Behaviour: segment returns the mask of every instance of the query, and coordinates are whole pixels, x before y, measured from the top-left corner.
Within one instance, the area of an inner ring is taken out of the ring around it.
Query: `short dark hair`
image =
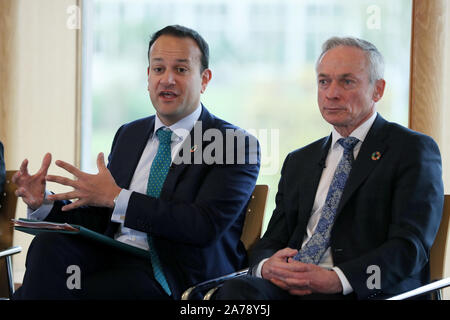
[[[150,50],[155,41],[162,35],[169,35],[181,38],[185,38],[187,37],[193,39],[197,44],[201,52],[201,68],[200,72],[202,72],[209,67],[209,47],[207,43],[199,33],[189,28],[183,26],[177,25],[170,25],[158,31],[152,35],[149,43],[148,50],[148,59],[150,56]]]

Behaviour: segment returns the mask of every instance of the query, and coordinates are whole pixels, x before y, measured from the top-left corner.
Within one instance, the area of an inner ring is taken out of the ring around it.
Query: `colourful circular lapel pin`
[[[371,159],[375,161],[380,159],[381,157],[381,153],[377,151],[377,152],[372,153],[371,158]]]

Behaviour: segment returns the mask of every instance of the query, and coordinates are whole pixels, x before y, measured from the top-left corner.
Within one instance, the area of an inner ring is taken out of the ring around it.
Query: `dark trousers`
[[[248,275],[231,280],[226,281],[222,287],[218,289],[217,293],[215,295],[215,300],[355,300],[356,296],[353,294],[346,295],[338,294],[314,294],[302,296],[295,296],[280,288],[267,280]]]
[[[29,248],[26,261],[26,270],[23,281],[23,285],[15,292],[13,299],[131,299],[171,299],[154,279],[150,260],[139,258],[80,237],[55,233],[44,233],[35,237]]]

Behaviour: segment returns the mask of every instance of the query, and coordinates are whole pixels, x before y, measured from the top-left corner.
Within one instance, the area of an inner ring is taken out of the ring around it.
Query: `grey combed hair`
[[[365,52],[368,59],[369,65],[369,79],[371,83],[373,83],[378,80],[383,79],[384,73],[384,59],[382,55],[376,47],[376,46],[369,42],[368,41],[353,37],[332,37],[326,41],[322,46],[322,52],[317,61],[316,66],[316,70],[322,58],[326,52],[330,50],[339,46],[347,46],[359,48]]]

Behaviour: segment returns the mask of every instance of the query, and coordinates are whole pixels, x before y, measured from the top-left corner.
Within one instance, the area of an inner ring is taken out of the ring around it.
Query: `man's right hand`
[[[288,259],[294,257],[299,251],[291,248],[285,248],[277,252],[266,261],[263,265],[261,270],[261,274],[263,278],[271,281],[275,279],[275,280],[279,280],[280,276],[279,274],[280,270],[284,270],[289,267],[287,263]]]
[[[38,209],[43,203],[45,195],[46,181],[45,177],[46,177],[49,167],[51,163],[51,155],[52,154],[48,153],[44,156],[41,167],[37,173],[31,176],[28,172],[28,160],[26,159],[23,161],[18,172],[13,176],[12,181],[18,187],[15,193],[18,197],[22,197],[23,201],[28,205],[28,207],[34,210]]]

